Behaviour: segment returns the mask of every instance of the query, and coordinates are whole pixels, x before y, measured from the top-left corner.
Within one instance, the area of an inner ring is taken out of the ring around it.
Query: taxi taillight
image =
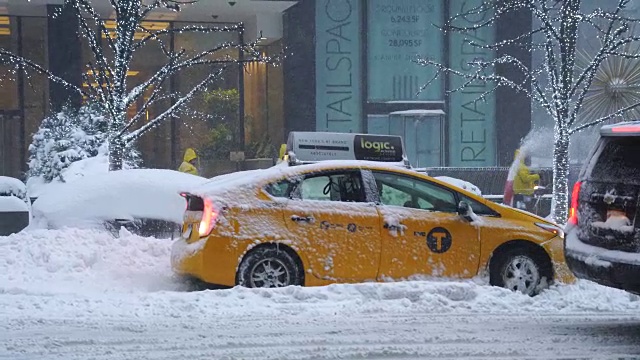
[[[202,237],[209,235],[213,229],[214,225],[215,225],[218,214],[212,204],[210,200],[204,198],[204,208],[201,221],[198,230],[199,236]]]
[[[569,223],[575,225],[577,225],[578,221],[578,199],[581,188],[582,183],[580,182],[576,182],[573,188],[571,198],[571,204],[569,216]]]

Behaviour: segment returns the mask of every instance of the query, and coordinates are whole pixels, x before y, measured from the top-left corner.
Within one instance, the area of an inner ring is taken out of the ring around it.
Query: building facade
[[[480,4],[480,0],[302,0],[285,12],[284,35],[287,46],[297,55],[285,60],[285,120],[288,128],[294,130],[384,133],[402,135],[412,164],[419,167],[433,166],[478,167],[508,165],[513,159],[513,152],[531,128],[531,103],[528,98],[509,89],[499,89],[478,102],[478,97],[491,89],[491,84],[476,82],[461,91],[447,92],[462,86],[462,80],[455,76],[441,76],[430,83],[435,74],[434,69],[421,66],[414,61],[419,57],[431,59],[456,70],[464,71],[475,58],[492,58],[498,54],[472,47],[463,35],[442,31],[435,27],[454,14],[460,14]],[[531,13],[511,13],[490,29],[482,29],[475,33],[473,40],[479,43],[490,43],[515,33],[531,31]],[[515,48],[508,51],[525,63],[531,63],[530,52]],[[484,16],[462,18],[468,26],[484,21]],[[508,67],[494,69],[500,74],[508,74]]]
[[[245,112],[245,146],[250,147],[266,139],[275,146],[284,140],[285,134],[283,107],[283,67],[258,63],[246,63],[241,77],[238,66],[230,66],[221,78],[209,87],[209,92],[195,98],[189,105],[189,113],[168,121],[142,137],[137,145],[146,167],[177,168],[185,148],[207,149],[214,146],[215,135],[221,131],[203,116],[213,111],[210,99],[217,93],[239,97]],[[0,0],[0,47],[31,60],[77,86],[83,86],[82,73],[93,57],[86,40],[78,36],[78,20],[62,6],[64,0],[37,0],[27,1]],[[43,118],[62,109],[64,105],[80,106],[83,101],[41,74],[0,64],[0,174],[22,178],[27,168],[29,145]],[[265,56],[282,52],[282,22],[284,10],[295,4],[295,1],[242,1],[200,1],[191,6],[185,6],[180,12],[160,11],[152,13],[143,25],[155,29],[167,29],[189,25],[222,26],[242,22],[245,27],[244,38],[248,41],[259,40],[259,47]],[[130,87],[134,87],[160,69],[167,62],[159,45],[152,43],[136,51],[127,79]],[[211,34],[179,33],[164,40],[176,49],[192,53],[205,50],[226,41],[238,41],[238,33],[215,33]],[[164,94],[185,93],[208,74],[208,68],[188,69],[172,77],[162,90]],[[114,16],[108,0],[93,0],[92,4],[106,20]],[[161,103],[148,109],[147,118],[151,118],[168,107]],[[135,104],[128,110],[135,114],[140,104]],[[238,58],[238,51],[223,54]]]
[[[415,63],[417,56],[429,58],[462,71],[473,58],[497,56],[489,52],[478,52],[460,36],[442,32],[434,25],[477,4],[480,0],[309,0],[289,1],[239,0],[235,1],[202,1],[179,12],[161,12],[148,19],[153,28],[168,28],[191,24],[223,25],[242,21],[246,26],[245,39],[260,39],[264,54],[286,54],[280,66],[250,63],[242,68],[229,69],[211,88],[216,91],[242,91],[239,101],[245,108],[245,149],[267,145],[275,151],[291,130],[387,133],[403,135],[413,166],[502,166],[510,163],[515,149],[531,128],[531,104],[529,99],[508,89],[500,89],[478,102],[478,95],[489,89],[487,83],[477,83],[459,92],[447,92],[461,85],[460,79],[444,75],[423,88],[436,73]],[[77,37],[78,21],[62,9],[63,0],[0,1],[0,46],[34,61],[76,85],[82,86],[82,70],[92,56],[85,39]],[[83,102],[42,75],[2,65],[0,71],[0,175],[23,177],[27,167],[29,144],[42,119],[68,103],[78,105]],[[220,140],[220,129],[194,115],[181,115],[143,136],[138,144],[146,167],[178,168],[184,148],[209,149]],[[135,56],[128,80],[131,86],[147,78],[164,64],[160,46],[145,46]],[[476,41],[500,41],[501,35],[531,30],[531,15],[516,13],[504,18],[492,29],[478,32]],[[234,38],[237,34],[185,34],[174,34],[169,41],[175,48],[196,51]],[[163,90],[167,93],[185,92],[208,71],[204,69],[184,71],[173,77]],[[192,114],[213,112],[208,93],[193,100],[189,106]],[[105,19],[112,17],[108,0],[93,0]],[[525,63],[531,63],[531,54],[520,49],[510,49],[511,53]],[[148,110],[150,118],[167,107],[152,107]],[[508,74],[509,68],[497,68],[497,73]],[[468,18],[469,25],[483,19]]]

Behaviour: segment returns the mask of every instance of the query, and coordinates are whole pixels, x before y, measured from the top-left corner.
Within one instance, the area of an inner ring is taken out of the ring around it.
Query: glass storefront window
[[[0,174],[5,174],[11,176],[19,176],[22,170],[21,137],[21,118],[18,86],[19,74],[13,66],[9,65],[0,65],[0,151]],[[0,16],[0,47],[7,49],[15,53],[19,53],[18,48],[18,29],[16,17]]]
[[[256,158],[271,158],[278,154],[276,150],[284,140],[283,126],[284,128],[283,109],[282,67],[258,62],[246,63],[244,80],[245,84],[245,153],[247,157]],[[264,56],[278,55],[282,50],[281,43],[277,42],[273,44],[259,47]]]
[[[173,92],[179,94],[185,94],[211,73],[225,67],[224,73],[210,84],[207,90],[195,96],[187,105],[187,111],[181,113],[177,120],[175,139],[177,148],[179,152],[175,157],[179,163],[186,148],[194,148],[201,158],[200,165],[205,176],[211,173],[211,162],[217,160],[228,160],[233,141],[234,127],[238,123],[237,119],[239,102],[238,85],[238,66],[232,63],[224,65],[203,65],[191,67],[183,70],[174,77],[173,82],[175,88]],[[184,50],[189,57],[211,49],[225,42],[238,42],[238,32],[233,32],[222,32],[206,33],[187,32],[175,34],[174,43],[176,51]],[[222,59],[228,56],[236,60],[239,52],[235,49],[231,49],[217,52],[209,57]],[[193,25],[189,23],[175,23],[176,28]],[[203,24],[203,26],[225,26],[225,24]]]
[[[28,147],[32,140],[32,136],[38,129],[42,120],[44,119],[49,109],[49,82],[46,76],[38,72],[30,71],[24,77],[24,84],[22,92],[24,103],[25,147],[24,151],[28,153]],[[21,22],[22,48],[24,57],[44,66],[47,67],[47,19],[44,17],[22,17]]]

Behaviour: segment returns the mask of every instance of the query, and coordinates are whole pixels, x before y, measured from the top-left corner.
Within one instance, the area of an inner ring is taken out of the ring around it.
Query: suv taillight
[[[569,223],[575,225],[577,225],[578,221],[578,199],[582,183],[580,181],[576,182],[573,188],[571,196],[571,204],[569,216]]]

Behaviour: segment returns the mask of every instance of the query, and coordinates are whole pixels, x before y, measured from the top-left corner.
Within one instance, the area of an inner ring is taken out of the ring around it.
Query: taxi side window
[[[301,183],[299,190],[299,197],[303,200],[338,201],[347,202],[364,202],[365,200],[361,177],[357,172],[348,173],[327,174],[312,176],[305,178]]]
[[[269,194],[274,197],[284,198],[288,198],[290,193],[291,182],[285,179],[277,182],[266,185],[264,189]]]
[[[374,176],[380,200],[383,205],[398,206],[425,210],[447,212],[456,212],[457,208],[455,193],[447,189],[428,182],[410,177],[388,173],[374,172]]]

